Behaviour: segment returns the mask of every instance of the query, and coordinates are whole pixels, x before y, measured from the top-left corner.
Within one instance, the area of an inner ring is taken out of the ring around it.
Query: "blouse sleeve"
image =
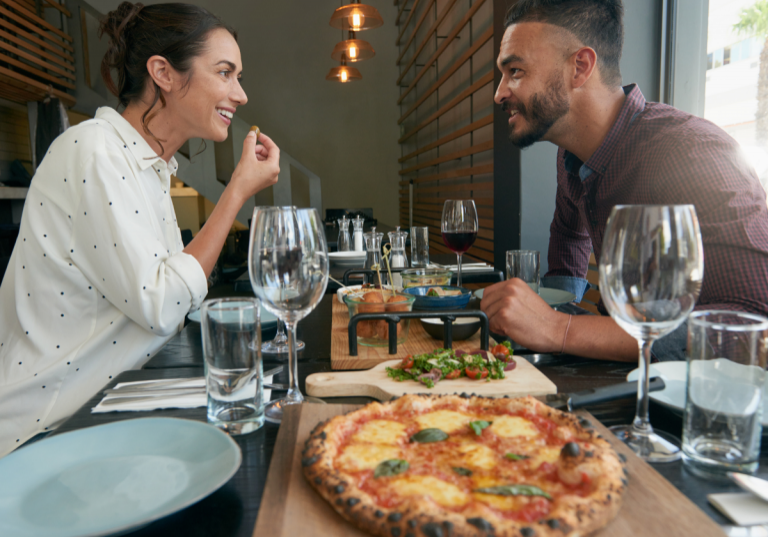
[[[145,329],[161,336],[166,336],[175,332],[188,311],[198,308],[207,292],[207,280],[201,266],[195,258],[187,254],[166,249],[162,224],[152,211],[147,196],[130,164],[123,155],[107,147],[102,151],[96,151],[86,162],[83,168],[80,200],[76,214],[72,215],[73,223],[70,255],[73,262],[101,293],[103,297]]]

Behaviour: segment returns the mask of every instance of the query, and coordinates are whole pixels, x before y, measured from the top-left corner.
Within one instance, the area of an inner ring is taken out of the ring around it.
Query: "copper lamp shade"
[[[330,21],[330,25],[335,28],[343,30],[358,31],[376,28],[383,25],[383,20],[381,16],[375,8],[366,4],[352,3],[336,9]]]
[[[366,41],[357,39],[350,39],[337,43],[332,53],[332,58],[337,61],[344,59],[350,62],[357,62],[369,59],[375,56],[375,52],[371,45]]]
[[[336,81],[344,83],[362,79],[362,76],[358,69],[341,64],[341,66],[332,68],[326,78],[326,80],[332,81]]]

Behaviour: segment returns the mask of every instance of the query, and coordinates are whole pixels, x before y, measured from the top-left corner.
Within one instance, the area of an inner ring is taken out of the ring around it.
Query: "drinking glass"
[[[265,342],[260,346],[263,353],[272,354],[285,354],[289,352],[288,341],[285,331],[285,326],[282,320],[278,319],[276,326],[276,332],[275,336],[272,340]],[[249,254],[249,259],[253,249],[254,231],[253,225],[251,224],[250,231]],[[250,222],[255,224],[258,211],[263,207],[255,207],[253,211],[252,218]],[[304,341],[296,340],[296,347],[297,351],[303,350],[305,346]]]
[[[638,206],[615,206],[608,220],[599,267],[600,292],[605,306],[618,325],[638,341],[639,351],[638,399],[636,415],[632,425],[612,427],[612,431],[642,458],[650,462],[670,462],[680,458],[680,442],[676,437],[653,429],[648,418],[649,393],[648,388],[648,369],[650,364],[652,343],[657,339],[671,332],[684,321],[693,308],[698,297],[703,277],[703,250],[699,226],[695,209],[692,205],[660,206]]]
[[[260,310],[258,299],[240,297],[205,300],[201,309],[201,324],[207,398],[207,421],[233,435],[247,434],[261,427],[264,422],[264,414],[262,364],[260,350]]]
[[[683,425],[683,462],[687,469],[702,477],[727,481],[726,472],[755,473],[758,467],[762,425],[763,395],[768,357],[768,319],[758,315],[732,311],[698,311],[690,314],[688,328],[688,361],[687,394]]]
[[[426,268],[429,264],[429,242],[428,227],[424,226],[415,226],[411,228],[411,267],[422,267]]]
[[[457,255],[457,286],[461,287],[461,265],[463,253],[467,251],[475,241],[478,233],[478,218],[474,200],[447,200],[444,204],[441,222],[442,237],[446,246]]]
[[[289,390],[284,398],[270,403],[265,410],[266,420],[278,424],[282,419],[283,409],[286,405],[299,404],[305,401],[323,402],[317,399],[304,397],[298,388],[296,334],[296,326],[298,321],[310,313],[322,299],[328,280],[328,257],[323,223],[315,209],[297,209],[293,207],[261,207],[256,215],[253,234],[252,247],[249,253],[249,273],[254,291],[266,309],[285,322],[288,334],[289,360]]]
[[[528,284],[534,292],[539,293],[540,281],[540,255],[539,251],[527,250],[510,250],[506,252],[507,274],[507,279],[518,278]]]

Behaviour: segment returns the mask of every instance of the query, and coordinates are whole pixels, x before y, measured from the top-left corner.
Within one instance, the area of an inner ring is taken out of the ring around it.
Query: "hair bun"
[[[101,73],[106,85],[110,92],[119,97],[125,84],[125,61],[130,39],[130,32],[139,20],[138,15],[145,6],[140,3],[134,4],[125,0],[114,10],[110,12],[102,19],[99,30],[100,39],[105,33],[109,38],[109,46],[101,65]],[[112,79],[110,69],[117,69],[118,79],[117,87]]]

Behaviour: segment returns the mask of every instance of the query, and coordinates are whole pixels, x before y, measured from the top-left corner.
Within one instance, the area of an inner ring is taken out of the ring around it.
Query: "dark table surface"
[[[196,504],[132,533],[138,537],[167,535],[204,536],[252,536],[279,427],[268,423],[263,428],[249,435],[234,438],[243,452],[243,462],[235,476],[220,489]],[[541,355],[518,351],[556,384],[559,392],[571,392],[621,382],[637,364],[590,360],[568,355]],[[199,323],[191,323],[140,370],[124,372],[107,385],[105,389],[126,381],[203,376],[203,358]],[[299,338],[305,341],[306,349],[300,353],[298,366],[301,390],[305,390],[304,381],[309,374],[330,370],[330,336],[332,295],[327,295],[310,315],[298,324]],[[736,485],[711,483],[685,472],[680,462],[657,464],[653,467],[719,524],[728,524],[728,520],[708,504],[705,496],[711,492],[738,492]],[[206,421],[206,408],[165,410],[146,412],[123,412],[91,414],[90,410],[103,396],[99,392],[58,429],[55,434],[115,421],[143,417],[174,417]],[[630,422],[634,414],[634,400],[622,400],[586,408],[598,419],[608,426]],[[671,411],[652,402],[650,412],[652,424],[657,428],[680,436],[682,419]],[[287,362],[285,355],[264,355],[264,369]],[[327,398],[328,403],[368,403],[369,398]],[[760,475],[768,478],[768,452],[762,450]],[[274,382],[288,382],[286,370],[275,377]],[[272,336],[265,334],[265,340]]]

